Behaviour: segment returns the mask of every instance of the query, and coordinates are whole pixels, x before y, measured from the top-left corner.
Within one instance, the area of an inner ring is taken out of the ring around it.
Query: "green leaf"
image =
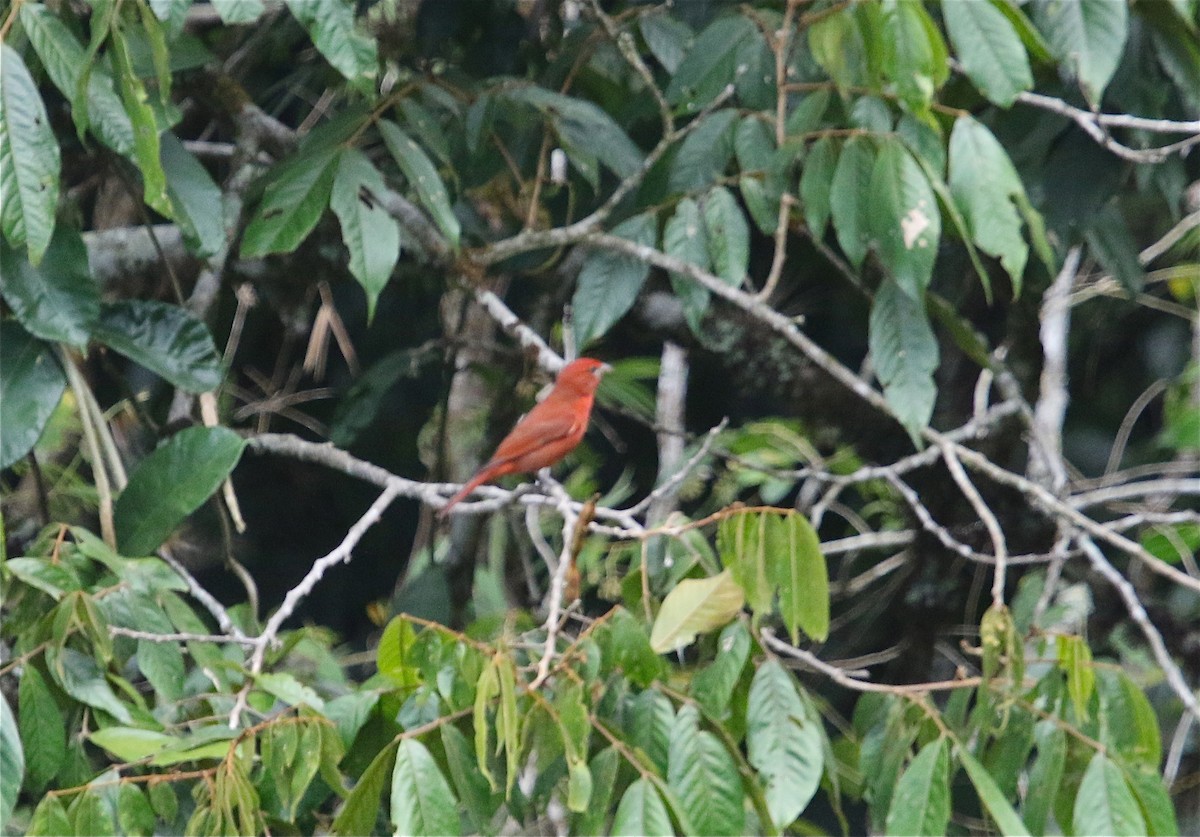
[[[182,697],[186,669],[180,645],[176,643],[138,640],[136,659],[139,669],[160,697],[167,701],[175,701]]]
[[[1193,113],[1200,110],[1200,44],[1194,24],[1189,27],[1185,9],[1170,3],[1154,4],[1139,8],[1139,16],[1150,25],[1155,56],[1165,72],[1171,79]]]
[[[24,748],[26,772],[26,788],[35,795],[43,790],[66,761],[66,729],[63,716],[48,685],[37,666],[27,663],[23,669],[18,688],[19,729]]]
[[[484,832],[503,799],[502,795],[494,792],[486,779],[480,772],[466,737],[454,725],[446,724],[439,729],[450,775],[462,806],[471,819],[476,831],[480,833]]]
[[[665,225],[663,236],[663,248],[668,255],[707,270],[710,266],[706,229],[697,203],[690,198],[684,198],[676,206],[674,213]],[[710,293],[705,287],[685,276],[672,272],[669,276],[673,290],[682,303],[685,317],[694,334],[701,334],[701,324],[710,302]]]
[[[213,6],[223,22],[230,26],[255,22],[264,12],[263,0],[223,0]]]
[[[1096,213],[1085,233],[1090,253],[1115,277],[1126,292],[1132,295],[1140,292],[1145,280],[1145,272],[1139,260],[1139,248],[1124,217],[1114,203],[1109,203]]]
[[[1021,222],[1017,209],[1025,199],[1024,187],[1007,153],[987,128],[965,114],[957,120],[951,133],[949,149],[949,185],[956,204],[961,208],[964,220],[972,238],[981,250],[1000,259],[1013,284],[1014,291],[1019,294],[1029,248],[1021,233]]]
[[[718,651],[715,659],[697,672],[692,681],[690,690],[694,699],[713,717],[724,718],[728,710],[733,691],[740,679],[749,655],[751,642],[749,632],[740,620],[729,624],[720,634],[717,645]]]
[[[398,743],[394,740],[385,745],[363,772],[335,818],[332,827],[334,833],[343,837],[374,833],[381,804],[381,796],[389,775],[393,773]]]
[[[78,231],[66,225],[57,225],[41,264],[35,267],[21,253],[0,241],[0,292],[21,323],[31,334],[49,341],[68,343],[81,348],[85,346],[99,316],[100,299],[98,290],[90,275],[86,248]]]
[[[653,784],[644,778],[640,778],[629,786],[621,799],[616,811],[611,831],[612,837],[670,837],[675,833],[665,804]]]
[[[593,103],[535,86],[523,86],[505,90],[505,96],[511,100],[527,104],[535,108],[551,121],[564,143],[574,149],[584,150],[596,157],[618,177],[626,178],[640,167],[643,157],[639,148],[629,138],[623,129],[609,114]]]
[[[420,146],[391,121],[381,120],[378,124],[379,131],[396,162],[452,248],[457,248],[460,242],[461,226],[455,214],[445,186],[435,166]]]
[[[456,835],[462,833],[455,797],[429,751],[417,740],[410,738],[401,741],[396,756],[392,779],[391,802],[391,820],[398,835]]]
[[[831,214],[838,243],[849,261],[856,267],[860,266],[866,254],[870,237],[868,221],[870,210],[876,198],[872,191],[872,175],[875,164],[875,148],[871,140],[860,136],[850,138],[844,145],[835,169],[831,186],[830,203]]]
[[[322,725],[318,723],[308,723],[300,726],[294,761],[285,776],[286,784],[280,798],[286,818],[290,821],[295,821],[297,808],[316,775],[319,768],[322,755],[321,750]]]
[[[25,778],[25,761],[18,727],[6,697],[0,694],[0,821],[8,821],[12,813]]]
[[[73,833],[73,828],[60,797],[47,795],[42,797],[33,813],[26,833],[27,837],[51,837]]]
[[[184,390],[197,393],[213,390],[220,385],[223,376],[221,360],[207,326],[187,309],[162,302],[143,300],[124,300],[102,305],[100,319],[94,331],[94,338]]]
[[[498,786],[489,765],[490,742],[492,726],[488,718],[489,708],[492,702],[500,693],[499,673],[497,667],[497,657],[493,657],[481,672],[476,684],[473,711],[476,760],[479,773],[484,777],[493,791],[497,790]]]
[[[669,763],[669,750],[671,730],[675,721],[675,714],[671,701],[656,688],[649,688],[628,701],[626,724],[630,744],[640,749],[665,776]]]
[[[863,35],[853,12],[847,9],[841,9],[820,18],[808,27],[808,45],[813,58],[842,92],[865,81],[870,65]],[[882,33],[878,33],[876,41],[882,43]]]
[[[949,758],[947,743],[943,737],[924,746],[901,776],[895,788],[886,822],[886,833],[897,837],[944,834],[950,818]]]
[[[114,811],[97,792],[89,789],[75,797],[68,809],[68,814],[73,824],[73,831],[69,832],[80,837],[105,837],[116,833],[115,826],[112,815]]]
[[[875,162],[871,177],[870,192],[873,197],[867,215],[872,239],[876,242],[881,259],[900,288],[916,300],[922,299],[931,278],[941,232],[941,217],[932,188],[923,171],[901,142],[893,139],[883,143]]]
[[[325,702],[314,689],[299,682],[294,675],[287,672],[262,673],[255,678],[256,685],[287,705],[292,706],[306,705],[318,710],[324,710]]]
[[[160,157],[167,183],[167,192],[172,210],[172,216],[179,226],[188,248],[196,255],[204,259],[217,253],[226,244],[221,191],[202,164],[187,150],[174,134],[168,131],[160,137]]]
[[[51,674],[65,692],[78,701],[108,713],[125,725],[133,721],[129,710],[116,696],[93,658],[71,648],[52,649],[46,651],[47,664]]]
[[[1122,757],[1122,763],[1153,771],[1158,769],[1162,758],[1162,737],[1155,712],[1143,690],[1125,672],[1102,669],[1096,674],[1096,687],[1100,697],[1100,709],[1101,735],[1110,755]]]
[[[580,760],[569,761],[568,791],[566,805],[569,812],[578,813],[586,811],[590,800],[593,784],[591,774],[586,761]]]
[[[685,113],[693,113],[700,110],[720,94],[731,82],[751,75],[758,65],[758,53],[763,45],[762,34],[752,20],[740,15],[718,18],[697,36],[691,48],[676,70],[666,91],[667,101]]]
[[[952,44],[965,72],[979,91],[989,100],[1002,107],[1009,108],[1019,93],[1031,89],[1033,81],[1026,51],[1012,23],[994,6],[987,2],[950,2],[942,4],[942,13]]]
[[[134,762],[153,756],[169,746],[179,744],[179,739],[161,732],[139,728],[118,726],[96,730],[88,736],[93,744],[108,751],[118,759],[125,762]]]
[[[777,223],[779,194],[768,189],[763,180],[753,176],[744,176],[739,179],[739,189],[749,212],[759,230],[765,235],[773,234]]]
[[[1078,78],[1085,94],[1092,103],[1098,105],[1108,84],[1116,70],[1123,52],[1128,28],[1126,3],[1101,0],[1044,0],[1034,7],[1034,19],[1038,27],[1045,35],[1054,56]]]
[[[947,49],[940,33],[928,15],[923,4],[915,2],[899,2],[884,5],[883,26],[883,63],[902,100],[915,112],[928,108],[934,92],[948,78]]]
[[[171,105],[171,84],[172,80],[170,58],[164,30],[158,18],[150,7],[149,2],[139,2],[137,6],[142,27],[137,33],[148,47],[158,89],[159,101],[162,106],[167,107]]]
[[[349,81],[365,93],[373,89],[371,82],[377,71],[378,59],[376,41],[357,30],[355,18],[355,4],[342,0],[324,0],[318,3],[307,0],[287,0],[287,7],[308,33],[314,44],[330,64]]]
[[[233,470],[240,458],[246,443],[236,432],[224,427],[192,427],[183,430],[167,440],[141,462],[130,476],[129,482],[117,500],[114,511],[118,547],[123,554],[135,556],[152,554],[186,517],[212,495]]]
[[[709,191],[703,200],[703,210],[707,235],[707,243],[714,272],[732,286],[740,286],[745,279],[749,268],[750,250],[749,227],[740,207],[730,191],[724,187],[718,186]]]
[[[1090,648],[1081,636],[1058,635],[1057,640],[1059,666],[1066,675],[1067,687],[1074,709],[1077,723],[1085,723],[1088,719],[1087,706],[1094,689],[1095,679]]]
[[[379,295],[387,284],[399,258],[401,242],[399,224],[382,206],[379,197],[386,189],[383,178],[364,154],[353,147],[341,153],[330,195],[330,205],[341,226],[343,240],[350,254],[350,270],[367,295],[368,323],[372,320]]]
[[[611,806],[611,801],[618,768],[620,764],[620,757],[614,745],[596,753],[589,765],[589,770],[592,776],[592,791],[590,803],[587,810],[581,813],[572,829],[572,833],[583,835],[599,835],[609,833],[604,828]]]
[[[641,15],[638,19],[639,29],[652,55],[670,74],[675,74],[694,40],[694,34],[691,28],[665,10],[660,9]]]
[[[649,273],[650,266],[636,257],[612,252],[592,252],[579,274],[572,304],[575,316],[574,325],[577,347],[584,348],[594,339],[604,334],[632,307]],[[612,234],[646,246],[654,246],[658,227],[653,213],[646,213],[633,217],[612,229]]]
[[[747,708],[747,742],[749,763],[759,772],[768,808],[777,828],[783,831],[804,811],[818,788],[823,770],[822,732],[819,719],[800,699],[793,676],[775,660],[769,660],[760,667],[751,684]]]
[[[686,136],[676,152],[671,164],[667,189],[673,193],[694,192],[708,187],[722,177],[734,154],[734,137],[739,113],[734,109],[722,109],[706,116],[700,124]]]
[[[521,718],[518,712],[515,689],[515,671],[511,656],[504,654],[496,654],[496,666],[499,683],[499,702],[496,717],[496,756],[503,750],[506,758],[506,797],[510,797],[520,769],[521,741]]]
[[[85,49],[61,20],[42,4],[24,3],[20,8],[21,24],[52,82],[69,101],[75,97],[85,62]],[[86,106],[92,131],[107,146],[121,155],[129,156],[133,153],[134,137],[132,124],[115,89],[113,79],[102,66],[92,66],[88,77]]]
[[[955,751],[981,801],[1004,837],[1028,837],[1029,831],[991,776],[979,761],[962,745],[955,745]],[[1105,832],[1089,832],[1098,834]]]
[[[151,784],[148,790],[149,800],[156,814],[168,823],[174,822],[178,813],[178,799],[173,789],[173,783],[164,783]]]
[[[1044,835],[1048,817],[1061,785],[1067,753],[1066,733],[1052,721],[1046,720],[1035,725],[1035,739],[1037,743],[1037,755],[1029,774],[1029,791],[1025,798],[1022,814],[1025,822],[1033,835]]]
[[[1178,837],[1179,829],[1176,818],[1174,805],[1155,764],[1154,768],[1140,769],[1136,767],[1125,771],[1125,778],[1137,799],[1147,827],[1146,833],[1152,837]]]
[[[799,629],[816,641],[824,641],[828,635],[830,617],[828,571],[818,536],[807,519],[796,512],[782,515],[767,514],[766,523],[766,543],[768,575],[773,587],[779,590],[780,610],[793,642],[799,642]]]
[[[45,592],[58,601],[68,592],[73,592],[82,589],[82,583],[73,568],[63,563],[55,563],[47,559],[39,558],[13,558],[5,562],[4,567],[22,582]]]
[[[817,130],[823,123],[833,92],[827,88],[822,88],[805,95],[796,105],[788,116],[786,122],[786,131],[789,136],[804,135]]]
[[[409,655],[416,640],[415,632],[410,621],[402,616],[396,616],[387,624],[376,649],[376,663],[378,672],[400,688],[413,688],[420,684],[420,675],[418,670],[409,663]]]
[[[133,148],[134,158],[143,180],[143,198],[147,205],[170,218],[172,214],[165,173],[162,166],[158,123],[144,84],[136,72],[130,56],[129,46],[123,31],[120,27],[113,27],[111,40],[114,65],[117,83],[125,110],[132,124],[134,144]]]
[[[1053,63],[1054,59],[1049,45],[1021,8],[1007,0],[988,0],[992,6],[1001,12],[1014,28],[1030,57],[1037,63],[1047,65]]]
[[[739,168],[743,174],[754,172],[766,172],[775,167],[776,154],[778,150],[773,129],[768,120],[761,118],[762,114],[752,113],[739,120],[736,130],[734,144],[734,149]]]
[[[664,600],[653,627],[650,640],[651,647],[658,653],[665,653],[691,644],[698,633],[705,633],[727,624],[740,610],[745,600],[743,590],[733,579],[728,569],[713,577],[701,579],[685,579],[675,586]]]
[[[645,626],[624,609],[620,608],[609,622],[596,636],[607,671],[618,669],[636,686],[645,687],[664,674],[666,668],[662,658],[650,648]]]
[[[806,223],[815,240],[819,240],[823,238],[831,213],[831,200],[833,179],[838,159],[837,149],[832,138],[822,137],[812,147],[805,159],[799,186],[800,195]]]
[[[767,514],[743,512],[725,518],[719,525],[717,543],[722,563],[745,593],[746,601],[756,614],[769,612],[774,594],[767,568],[766,543],[765,531]]]
[[[939,348],[922,304],[900,289],[898,283],[888,280],[880,285],[873,303],[869,325],[869,345],[876,372],[889,404],[916,444],[920,444],[920,431],[929,424],[937,394],[933,374],[939,364]]]
[[[947,299],[933,292],[928,292],[926,298],[928,312],[945,331],[966,356],[982,368],[987,368],[991,365],[989,344],[984,336],[977,331],[969,319],[961,314]]]
[[[373,691],[361,691],[344,694],[327,702],[324,715],[335,723],[343,744],[343,749],[347,750],[351,747],[379,701],[379,694]]]
[[[150,757],[150,764],[156,766],[169,766],[186,762],[193,762],[211,759],[223,759],[228,756],[232,742],[239,733],[224,726],[200,727],[195,733],[181,738],[174,738],[154,755]]]
[[[4,373],[0,378],[0,424],[5,430],[0,436],[0,469],[6,469],[28,453],[37,442],[65,391],[66,378],[49,345],[31,335],[14,320],[2,320],[0,324],[0,357],[4,358]]]
[[[1092,758],[1084,774],[1075,798],[1072,827],[1075,834],[1102,834],[1117,837],[1133,837],[1147,834],[1146,824],[1137,802],[1126,781],[1120,767],[1102,752],[1097,752]]]
[[[741,778],[733,758],[714,734],[699,729],[699,714],[695,706],[689,704],[680,709],[671,732],[669,756],[668,782],[680,801],[696,833],[707,835],[739,835],[746,831]]]
[[[61,164],[59,147],[50,125],[40,94],[19,53],[5,43],[0,46],[4,71],[0,78],[0,187],[5,197],[0,211],[0,226],[5,237],[14,248],[26,247],[31,263],[38,264],[50,242],[55,227]]]
[[[337,147],[319,147],[315,150],[303,149],[288,162],[273,168],[261,202],[244,233],[240,252],[243,259],[259,258],[268,254],[292,252],[312,231],[327,206],[338,165],[339,154]]]
[[[157,818],[146,795],[136,785],[124,783],[119,786],[117,797],[118,815],[123,833],[135,835],[150,835],[155,833]]]

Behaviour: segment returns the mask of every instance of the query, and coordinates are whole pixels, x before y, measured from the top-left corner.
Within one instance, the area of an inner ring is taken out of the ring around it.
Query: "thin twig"
[[[214,634],[199,634],[183,632],[175,633],[155,633],[130,629],[115,625],[109,625],[109,634],[158,643],[191,642],[205,642],[239,644],[253,647],[259,643],[257,638],[242,636]]]
[[[728,425],[728,417],[725,417],[716,425],[708,431],[698,448],[686,462],[663,481],[645,497],[626,510],[626,514],[633,515],[641,514],[664,493],[674,491],[679,484],[707,457],[717,437]]]
[[[539,475],[539,480],[550,487],[557,500],[557,508],[563,519],[562,532],[563,546],[550,583],[547,618],[545,622],[546,638],[543,654],[538,663],[536,676],[529,686],[530,690],[536,689],[547,679],[556,647],[562,609],[563,594],[566,586],[567,575],[572,564],[576,525],[579,518],[569,497],[559,484],[550,477],[548,469],[544,469]]]
[[[1059,114],[1072,120],[1100,145],[1123,159],[1141,163],[1159,163],[1176,153],[1181,153],[1200,142],[1200,121],[1190,122],[1176,122],[1169,120],[1153,120],[1129,115],[1099,114],[1076,107],[1060,99],[1031,92],[1021,92],[1015,97],[1017,102]],[[1114,140],[1105,127],[1125,127],[1161,133],[1186,133],[1192,136],[1166,146],[1140,150],[1130,148]]]
[[[245,637],[244,633],[233,621],[224,607],[204,588],[200,584],[181,562],[177,560],[168,548],[164,546],[158,552],[160,558],[170,566],[184,581],[188,588],[189,593],[213,616],[222,632],[237,637]]]
[[[854,673],[825,662],[810,652],[793,646],[775,636],[770,628],[762,628],[759,634],[765,645],[775,652],[799,661],[809,668],[825,675],[838,684],[856,691],[894,694],[901,695],[979,687],[985,680],[981,677],[970,677],[952,680],[898,685],[881,684],[861,679],[864,674],[858,676]]]
[[[1158,630],[1152,623],[1133,586],[1108,560],[1093,540],[1085,535],[1080,535],[1078,541],[1093,568],[1110,582],[1125,603],[1127,612],[1141,631],[1164,674],[1168,684],[1191,714],[1200,720],[1200,705],[1192,688],[1187,683],[1171,656]]]
[[[987,505],[966,473],[960,461],[951,448],[942,448],[944,458],[953,479],[985,525],[992,541],[995,561],[993,578],[992,595],[993,606],[1001,608],[1004,604],[1004,594],[1007,557],[1008,553],[1006,541],[1001,527],[993,512]]]

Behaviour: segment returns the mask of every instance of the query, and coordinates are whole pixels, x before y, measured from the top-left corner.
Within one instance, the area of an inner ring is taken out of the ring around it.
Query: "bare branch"
[[[475,299],[496,322],[505,333],[514,338],[523,349],[536,351],[539,366],[551,373],[558,373],[566,362],[531,328],[520,320],[498,295],[490,290],[477,287],[474,291]]]
[[[656,407],[657,411],[656,423],[659,429],[657,436],[659,458],[658,483],[666,489],[654,492],[647,511],[647,524],[653,526],[666,519],[675,506],[674,498],[679,482],[672,482],[669,477],[677,472],[684,453],[685,411],[687,391],[688,365],[687,352],[683,347],[671,341],[666,341],[663,345],[657,389]]]
[[[140,640],[161,643],[190,642],[205,642],[238,644],[252,647],[258,645],[258,639],[244,636],[214,634],[174,633],[155,633],[130,629],[115,625],[109,625],[109,635],[127,637]]]
[[[297,606],[308,596],[327,570],[336,564],[348,562],[355,547],[369,528],[380,520],[383,512],[400,493],[400,486],[394,483],[389,485],[350,529],[336,548],[315,562],[302,580],[287,593],[282,604],[269,620],[257,640],[257,645],[250,661],[250,671],[255,674],[261,672],[267,648],[274,642],[283,623],[294,613]]]
[[[1121,158],[1139,163],[1159,163],[1176,153],[1182,153],[1200,142],[1200,122],[1176,122],[1169,120],[1156,120],[1127,115],[1094,113],[1071,105],[1061,99],[1030,92],[1020,92],[1016,98],[1018,102],[1062,115],[1073,121],[1099,144]],[[1159,133],[1187,133],[1189,137],[1166,146],[1143,150],[1133,149],[1114,140],[1107,131],[1106,127],[1127,127]]]
[[[705,459],[717,437],[725,428],[728,424],[728,418],[723,418],[721,422],[709,430],[694,454],[680,467],[664,480],[644,498],[626,510],[626,514],[635,515],[639,514],[652,504],[660,496],[664,493],[674,491],[679,484]]]
[[[1124,601],[1127,611],[1144,636],[1170,687],[1193,716],[1200,720],[1200,704],[1192,687],[1187,684],[1165,645],[1161,635],[1150,619],[1133,586],[1108,560],[1093,540],[1085,535],[1080,535],[1078,541],[1093,568],[1110,582]]]
[[[1004,605],[1004,589],[1008,551],[1005,537],[998,521],[969,478],[957,456],[950,447],[942,449],[943,457],[950,471],[952,477],[983,522],[988,531],[993,544],[995,565],[993,579],[992,596],[993,606],[1000,607]]]
[[[1033,412],[1031,431],[1035,441],[1030,450],[1029,476],[1036,481],[1046,483],[1057,493],[1066,485],[1067,475],[1062,462],[1062,427],[1069,398],[1067,390],[1067,339],[1070,323],[1070,307],[1067,301],[1078,270],[1082,249],[1076,245],[1069,252],[1059,273],[1043,297],[1040,315],[1040,336],[1043,352],[1043,367],[1040,380],[1038,400]]]

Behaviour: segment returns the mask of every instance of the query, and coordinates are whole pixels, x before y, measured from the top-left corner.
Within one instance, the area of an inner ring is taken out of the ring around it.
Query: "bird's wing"
[[[517,460],[552,443],[569,437],[579,432],[585,420],[577,411],[560,403],[556,404],[547,399],[534,407],[516,426],[500,444],[488,465],[496,465]]]

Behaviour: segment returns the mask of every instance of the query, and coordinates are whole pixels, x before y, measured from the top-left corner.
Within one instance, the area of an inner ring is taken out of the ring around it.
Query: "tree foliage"
[[[1197,457],[1200,452],[1200,168],[1200,29],[1197,0],[906,0],[608,3],[99,0],[89,3],[16,0],[3,12],[0,88],[0,337],[4,547],[0,679],[0,816],[7,833],[775,834],[789,832],[1176,834],[1194,824],[1200,591]],[[585,351],[611,360],[590,442],[531,490],[483,489],[444,526],[430,516],[533,397],[534,382]],[[338,622],[314,604],[335,579],[351,616]],[[379,491],[324,480],[329,471]]]

